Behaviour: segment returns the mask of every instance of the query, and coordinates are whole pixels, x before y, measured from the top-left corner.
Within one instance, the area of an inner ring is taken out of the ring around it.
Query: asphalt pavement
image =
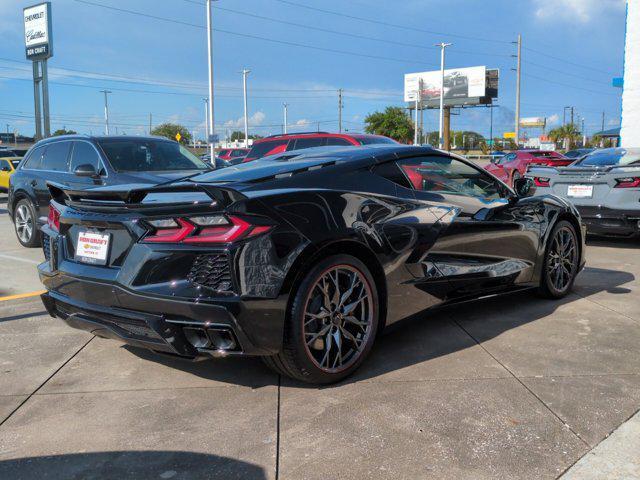
[[[589,240],[586,269],[578,278],[574,293],[561,301],[544,300],[525,292],[444,309],[394,329],[379,339],[370,358],[353,377],[338,385],[319,388],[296,383],[271,372],[256,358],[231,358],[192,362],[166,358],[72,329],[46,314],[36,294],[41,288],[34,270],[42,252],[21,248],[0,203],[0,479],[56,478],[243,479],[425,479],[554,479],[566,473],[567,478],[639,478],[640,421],[640,363],[640,242],[618,240]]]

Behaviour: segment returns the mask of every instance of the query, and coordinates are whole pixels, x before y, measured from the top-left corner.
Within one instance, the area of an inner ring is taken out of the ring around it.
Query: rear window
[[[246,156],[247,152],[246,150],[234,150],[232,151],[231,152],[230,157],[234,158]]]
[[[270,141],[266,141],[254,144],[246,158],[256,159],[261,158],[272,153],[277,153],[280,151],[284,151],[284,148],[281,149],[277,147],[284,147],[288,144],[288,140],[274,140]]]
[[[360,137],[355,139],[362,145],[381,144],[395,144],[398,143],[389,138],[381,136],[377,137],[373,136],[371,137]]]
[[[204,162],[176,142],[146,139],[114,139],[110,138],[97,141],[115,171],[131,171],[135,172],[152,171],[207,170],[211,169]]]
[[[324,146],[326,141],[326,137],[312,137],[308,138],[300,138],[295,141],[295,145],[294,150],[299,150],[309,148]]]
[[[631,151],[624,149],[614,149],[616,150],[597,151],[593,152],[577,162],[573,165],[588,166],[615,166],[640,165],[640,151]]]
[[[558,153],[551,151],[541,151],[539,152],[531,152],[531,153],[534,157],[545,158],[558,158],[560,155]]]

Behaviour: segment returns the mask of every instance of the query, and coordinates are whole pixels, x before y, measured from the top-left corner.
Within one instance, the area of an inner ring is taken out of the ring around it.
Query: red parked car
[[[248,148],[224,148],[217,153],[217,157],[223,160],[233,163],[238,163],[232,160],[240,159],[246,157],[246,156],[250,149]]]
[[[271,155],[288,151],[324,146],[358,146],[376,144],[397,144],[398,142],[385,136],[365,134],[338,134],[323,132],[311,132],[307,133],[299,133],[275,135],[254,141],[252,148],[243,161],[247,162]]]
[[[538,150],[520,150],[503,155],[483,168],[488,171],[500,179],[507,184],[512,186],[515,179],[520,178],[525,174],[529,165],[566,166],[572,163],[575,159],[566,158],[561,154],[554,151]]]

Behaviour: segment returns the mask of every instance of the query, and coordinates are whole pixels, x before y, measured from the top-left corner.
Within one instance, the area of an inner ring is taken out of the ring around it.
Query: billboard
[[[24,28],[26,55],[27,59],[34,60],[40,60],[51,57],[53,53],[52,48],[51,7],[50,1],[29,7],[23,8]]]
[[[526,118],[520,118],[520,126],[527,128],[536,128],[534,127],[544,128],[546,125],[546,118],[542,117],[530,117]]]
[[[640,1],[627,1],[627,10],[623,87],[620,141],[621,146],[627,148],[640,147],[640,113]]]
[[[486,96],[487,86],[487,70],[485,66],[463,68],[444,70],[444,100],[446,105],[460,105],[470,103],[481,103],[479,102],[469,102],[470,99],[478,99]],[[404,101],[415,102],[420,90],[422,103],[428,106],[438,106],[440,98],[441,78],[441,71],[434,71],[405,74],[404,81]]]

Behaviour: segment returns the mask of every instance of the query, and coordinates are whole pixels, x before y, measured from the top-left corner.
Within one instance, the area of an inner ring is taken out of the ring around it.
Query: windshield
[[[6,158],[19,156],[16,153],[10,150],[0,150],[0,158]]]
[[[255,159],[261,158],[267,155],[275,153],[279,153],[285,151],[289,140],[273,140],[271,141],[265,141],[254,144],[246,158]]]
[[[175,142],[162,140],[148,139],[118,139],[110,138],[97,141],[113,168],[118,172],[169,171],[192,170],[206,170],[211,169],[203,161],[199,159],[184,147]]]
[[[584,166],[617,166],[640,165],[640,150],[632,151],[620,148],[620,149],[596,151],[586,156],[582,159],[575,163],[575,165]]]

